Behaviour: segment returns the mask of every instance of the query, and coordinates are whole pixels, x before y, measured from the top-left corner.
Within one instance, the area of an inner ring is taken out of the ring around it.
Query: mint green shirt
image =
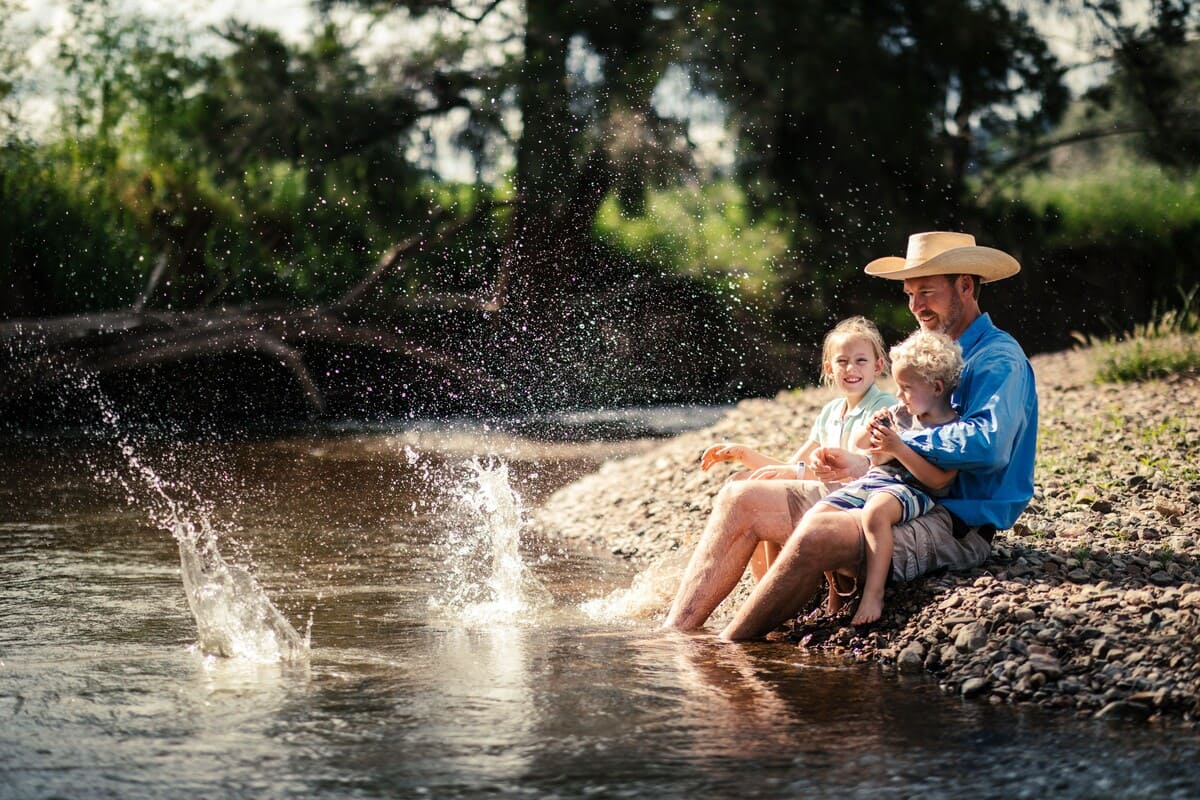
[[[859,435],[876,411],[898,404],[899,400],[893,395],[880,389],[874,382],[855,407],[846,411],[847,402],[844,397],[836,398],[825,405],[814,423],[808,441],[816,441],[821,447],[836,447],[857,452],[849,443]]]

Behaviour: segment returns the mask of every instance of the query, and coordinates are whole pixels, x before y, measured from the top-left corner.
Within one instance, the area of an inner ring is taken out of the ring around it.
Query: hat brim
[[[988,283],[1015,275],[1020,271],[1020,265],[1012,256],[997,249],[979,246],[966,246],[945,251],[918,265],[908,266],[906,259],[899,257],[885,257],[873,260],[863,269],[867,274],[878,277],[899,280],[936,275],[948,275],[967,274],[980,276],[982,283]]]

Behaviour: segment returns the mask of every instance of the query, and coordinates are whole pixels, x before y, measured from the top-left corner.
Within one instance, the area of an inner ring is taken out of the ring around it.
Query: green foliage
[[[1135,382],[1168,377],[1175,375],[1200,373],[1200,337],[1186,337],[1175,337],[1148,341],[1135,339],[1127,342],[1113,344],[1106,348],[1097,376],[1100,381]]]
[[[12,288],[0,306],[2,315],[58,314],[129,305],[143,292],[152,264],[164,259],[168,272],[150,297],[149,306],[179,308],[270,299],[306,302],[332,299],[361,279],[388,247],[428,228],[430,209],[448,203],[451,218],[472,208],[472,195],[490,195],[488,188],[436,186],[408,161],[404,149],[422,112],[417,100],[429,94],[416,80],[376,82],[333,26],[323,27],[309,44],[295,49],[274,33],[234,26],[222,33],[231,48],[225,56],[191,55],[184,44],[146,20],[118,13],[111,2],[75,3],[69,35],[63,38],[58,58],[68,87],[60,102],[62,136],[35,144],[11,145],[0,154],[2,279]],[[452,269],[421,269],[438,254],[421,254],[406,275],[409,282],[461,285]],[[452,93],[460,88],[449,80],[437,91]]]
[[[264,299],[311,302],[335,297],[366,274],[391,245],[432,231],[431,214],[453,219],[496,197],[521,198],[518,207],[487,217],[446,246],[417,252],[386,285],[393,294],[472,291],[492,283],[509,247],[527,257],[511,277],[514,283],[532,274],[553,291],[572,283],[565,271],[589,272],[590,234],[657,274],[682,274],[759,311],[778,337],[815,342],[832,319],[867,313],[894,339],[913,324],[893,283],[864,280],[860,269],[873,256],[902,253],[908,232],[944,225],[974,231],[984,243],[1010,249],[1027,266],[1018,278],[986,289],[987,307],[1032,350],[1065,345],[1065,330],[1130,329],[1173,287],[1193,281],[1200,247],[1200,197],[1176,160],[1169,169],[1105,160],[1105,169],[1027,177],[987,203],[973,194],[991,169],[1050,130],[1066,104],[1061,70],[1025,17],[1001,0],[887,4],[822,0],[796,14],[793,5],[637,1],[480,5],[489,23],[473,30],[464,13],[432,0],[363,0],[322,4],[368,8],[381,21],[446,22],[426,44],[406,44],[372,61],[328,15],[299,46],[268,30],[228,24],[218,30],[221,47],[198,48],[180,35],[126,13],[117,0],[75,1],[59,56],[65,77],[58,137],[3,151],[3,270],[11,291],[0,313],[59,313],[131,303],[160,257],[170,270],[149,304],[176,307]],[[1121,59],[1111,81],[1086,101],[1095,112],[1108,93],[1110,121],[1133,124],[1139,108],[1154,110],[1160,143],[1188,144],[1188,132],[1164,111],[1194,106],[1196,48],[1187,45],[1194,13],[1168,1],[1154,4],[1154,25],[1113,33]],[[670,113],[653,97],[674,79],[678,106],[709,105],[738,143],[732,178],[713,179],[697,167],[687,112]],[[448,184],[429,171],[429,122],[465,118],[459,138],[495,186]],[[26,48],[4,45],[4,13],[15,0],[0,0],[0,65],[19,64]],[[0,69],[0,103],[20,92]],[[1138,95],[1138,74],[1165,80]],[[521,135],[510,141],[513,114],[520,113]]]
[[[24,145],[10,144],[0,152],[0,247],[0,280],[7,289],[0,304],[0,314],[65,313],[132,303],[152,255],[130,223],[130,216],[112,196],[96,190],[95,183],[85,180],[62,160]]]
[[[708,3],[702,16],[710,84],[738,110],[736,119],[747,150],[740,169],[764,205],[789,207],[818,233],[810,245],[822,261],[860,262],[885,242],[902,246],[907,229],[919,223],[923,228],[958,223],[968,163],[989,157],[998,137],[1006,133],[1041,131],[1063,111],[1066,97],[1057,64],[1024,15],[999,1],[884,4],[831,0],[806,4],[802,14],[787,2],[758,3],[752,13],[737,4]]]
[[[1019,199],[1035,212],[1053,218],[1055,225],[1044,240],[1049,245],[1082,241],[1112,240],[1131,236],[1162,239],[1200,219],[1200,172],[1184,176],[1168,172],[1161,166],[1125,158],[1081,174],[1027,175],[1010,194],[1010,199]]]
[[[780,213],[752,218],[745,196],[735,184],[727,181],[702,187],[686,187],[650,192],[643,215],[633,216],[624,215],[617,198],[612,197],[601,207],[595,230],[604,239],[640,260],[655,263],[715,286],[735,285],[743,297],[768,307],[776,302],[787,276],[785,264],[788,257],[789,229]]]

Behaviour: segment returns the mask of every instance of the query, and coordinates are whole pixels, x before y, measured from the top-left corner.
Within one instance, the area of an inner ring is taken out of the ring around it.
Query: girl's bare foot
[[[836,614],[843,607],[843,599],[837,592],[835,584],[831,584],[829,588],[825,609],[827,615],[832,616]]]

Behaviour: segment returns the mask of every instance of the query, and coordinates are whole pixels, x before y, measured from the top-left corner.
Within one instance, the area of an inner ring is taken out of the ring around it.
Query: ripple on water
[[[184,596],[174,539],[100,494],[66,511],[15,484],[8,495],[21,501],[0,510],[0,793],[6,796],[265,797],[519,796],[900,798],[1023,797],[1200,797],[1200,747],[1195,736],[1176,731],[1103,724],[960,701],[921,681],[899,681],[873,667],[812,658],[785,644],[724,645],[707,636],[662,635],[652,614],[584,614],[580,602],[630,588],[634,578],[625,562],[519,536],[517,554],[555,603],[510,620],[431,614],[427,601],[444,587],[446,526],[470,521],[470,516],[412,511],[413,496],[387,493],[389,471],[413,468],[401,452],[380,466],[380,451],[358,456],[341,442],[338,460],[307,458],[303,448],[281,448],[265,461],[260,446],[222,443],[222,449],[254,448],[245,470],[222,479],[250,487],[222,541],[294,623],[313,616],[313,650],[302,665],[213,658],[191,647],[198,635]],[[196,493],[217,497],[213,487],[196,481]]]

